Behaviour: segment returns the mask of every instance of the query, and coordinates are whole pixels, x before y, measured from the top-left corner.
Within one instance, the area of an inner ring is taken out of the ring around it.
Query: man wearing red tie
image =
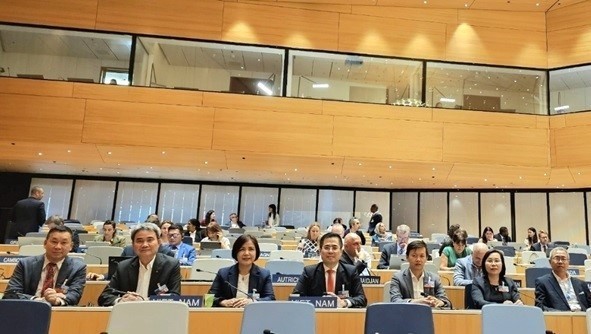
[[[356,271],[355,267],[347,264],[339,263],[342,253],[343,243],[341,237],[337,234],[330,232],[320,238],[320,253],[322,261],[318,264],[314,265],[306,266],[295,287],[293,293],[303,296],[315,296],[334,295],[338,296],[339,307],[365,307],[367,302],[359,276]]]
[[[3,299],[27,299],[43,301],[55,306],[77,305],[81,297],[86,280],[86,265],[82,260],[66,256],[72,248],[72,232],[68,227],[58,226],[50,229],[44,242],[45,254],[37,256],[26,257],[19,261],[9,282]]]

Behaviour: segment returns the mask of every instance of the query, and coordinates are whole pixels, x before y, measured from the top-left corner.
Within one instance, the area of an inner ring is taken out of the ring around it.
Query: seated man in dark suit
[[[98,299],[98,304],[102,306],[111,306],[121,302],[145,300],[151,295],[168,293],[180,295],[180,285],[181,277],[179,260],[157,252],[160,245],[160,229],[154,223],[144,223],[137,226],[132,232],[132,245],[137,256],[130,259],[119,262],[116,271],[110,281]]]
[[[538,243],[533,244],[530,248],[531,251],[544,251],[547,255],[551,247],[548,235],[544,230],[540,230],[538,233]]]
[[[383,249],[379,263],[377,267],[379,269],[388,269],[391,255],[402,255],[406,254],[406,246],[409,240],[410,228],[409,226],[403,224],[398,226],[396,233],[397,237],[395,243],[388,245]]]
[[[354,267],[346,264],[339,263],[339,259],[341,258],[343,245],[341,237],[337,234],[330,232],[322,236],[320,240],[320,253],[322,261],[318,264],[306,266],[295,287],[292,293],[307,296],[342,295],[338,300],[339,307],[365,307],[367,302],[359,276]]]
[[[340,259],[340,263],[345,264],[351,265],[355,267],[358,275],[363,275],[363,273],[368,267],[368,262],[366,261],[369,256],[366,252],[361,249],[361,240],[358,235],[354,233],[350,233],[345,236],[344,245],[344,250],[342,255]]]
[[[427,261],[427,246],[425,242],[421,240],[415,240],[409,244],[406,248],[407,259],[409,263],[409,268],[400,271],[392,276],[390,291],[391,302],[406,302],[423,304],[431,307],[442,308],[451,308],[451,303],[447,297],[438,275],[424,271],[424,266]]]
[[[45,254],[23,258],[18,263],[6,289],[3,299],[31,299],[44,301],[54,306],[77,305],[82,295],[85,283],[86,269],[86,264],[79,259],[67,257],[72,247],[72,231],[66,226],[58,226],[49,230],[44,242]]]
[[[567,270],[569,266],[569,255],[565,249],[561,247],[556,247],[550,253],[550,259],[552,272],[536,279],[535,284],[535,298],[536,306],[540,307],[544,311],[585,311],[591,306],[591,294],[586,283],[576,278],[571,277]]]
[[[497,241],[501,241],[505,246],[508,242],[512,242],[512,238],[509,235],[508,228],[504,226],[502,226],[501,228],[500,226],[499,233],[493,236]]]

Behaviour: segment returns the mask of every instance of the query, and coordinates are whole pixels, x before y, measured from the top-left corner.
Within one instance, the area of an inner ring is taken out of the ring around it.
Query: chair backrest
[[[381,242],[378,242],[378,248],[380,252],[383,252],[384,248],[385,247],[389,245],[395,243],[392,241],[385,241]]]
[[[211,259],[204,258],[200,258],[193,262],[191,270],[190,279],[196,280],[209,281],[213,281],[216,275],[211,273],[217,273],[219,269],[231,266],[235,264],[235,261],[232,259],[219,258]],[[197,271],[198,269],[203,271]]]
[[[525,273],[526,283],[526,287],[529,288],[535,288],[535,281],[537,278],[547,274],[551,273],[552,269],[550,268],[537,268],[533,267],[535,268],[526,268]]]
[[[40,255],[45,253],[45,249],[43,245],[24,245],[19,248],[19,255],[26,256],[33,256]]]
[[[391,302],[390,289],[391,285],[391,281],[387,281],[384,285],[383,292],[383,302],[387,303]]]
[[[49,333],[50,322],[51,318],[51,307],[46,303],[28,300],[0,300],[0,322],[10,334],[45,334]]]
[[[94,228],[98,231],[102,231],[101,230],[104,224],[104,221],[93,221],[92,224]]]
[[[586,259],[588,260],[585,260],[584,264],[585,270],[591,269],[591,259]]]
[[[259,243],[259,247],[261,251],[274,251],[278,250],[278,245],[274,243],[267,243],[265,239],[265,242],[261,242]]]
[[[447,236],[447,234],[443,233],[432,233],[430,239],[432,242],[441,243],[444,241]]]
[[[405,333],[430,334],[434,334],[434,322],[431,308],[425,305],[409,303],[375,303],[368,306],[366,310],[365,325],[364,334],[387,333]]]
[[[504,246],[500,245],[502,246],[494,246],[493,248],[497,250],[499,250],[503,252],[504,256],[514,257],[516,253],[514,248],[511,246]]]
[[[535,268],[551,268],[550,261],[548,258],[537,258],[532,261],[534,265]]]
[[[272,275],[278,273],[288,275],[298,275],[302,274],[304,267],[304,263],[300,261],[284,260],[270,260],[266,262],[265,268],[270,271]]]
[[[105,246],[110,246],[110,243],[106,241],[94,241],[94,239],[92,240],[86,241],[85,244],[88,247]]]
[[[477,243],[479,241],[479,237],[468,237],[466,240],[467,244],[469,245]]]
[[[432,263],[426,263],[424,266],[424,271],[436,274],[438,275],[438,273],[439,267]],[[405,261],[401,265],[400,270],[404,270],[408,268],[409,268],[409,263]],[[443,282],[448,284],[446,285],[452,285],[451,282],[445,282]],[[440,278],[444,278],[446,276],[440,276]]]
[[[19,246],[28,245],[43,245],[44,241],[45,241],[45,237],[18,237],[18,241],[17,242]]]
[[[577,266],[583,266],[585,262],[588,258],[588,256],[585,252],[584,254],[580,253],[569,253],[569,261],[570,265]]]
[[[464,308],[467,309],[476,309],[476,307],[472,298],[471,292],[472,290],[472,284],[469,284],[465,286],[464,293]]]
[[[578,248],[578,244],[577,246],[571,246],[567,249],[567,253],[572,254],[576,253],[579,254],[583,254],[587,255],[588,253],[587,249],[579,247]]]
[[[507,245],[512,247],[517,251],[521,251],[525,249],[527,246],[527,249],[529,249],[529,245],[528,247],[524,242],[508,242]]]
[[[259,302],[247,304],[242,317],[241,334],[266,333],[267,331],[280,334],[312,334],[316,333],[316,316],[314,306],[308,303],[304,303],[284,301],[263,301]]]
[[[230,249],[214,249],[211,254],[211,258],[231,259],[233,259],[232,254],[232,250]]]
[[[402,255],[393,254],[390,256],[389,263],[389,269],[402,269],[402,265],[405,261],[406,263],[406,256]]]
[[[591,254],[591,246],[584,244],[574,244],[569,247],[569,249],[585,249],[587,253],[587,254]]]
[[[521,263],[524,264],[528,264],[538,258],[545,258],[547,257],[545,252],[539,251],[523,251],[521,255]]]
[[[568,248],[570,246],[570,242],[568,241],[555,241],[551,243],[553,243],[554,247],[561,247]]]
[[[119,247],[109,246],[88,246],[86,253],[85,262],[88,264],[109,264],[109,256],[119,256],[123,253],[123,248]]]
[[[304,257],[302,252],[301,251],[293,250],[274,250],[276,251],[271,251],[268,260],[291,260],[303,262]]]
[[[85,245],[88,242],[93,242],[95,237],[97,236],[97,234],[81,233],[83,234],[79,234],[79,240],[81,245]]]
[[[505,257],[506,274],[514,274],[518,271],[517,270],[516,266],[514,262],[515,261],[514,257]]]
[[[27,234],[26,232],[26,237],[32,237],[43,238],[45,239],[47,235],[47,232],[28,232]]]
[[[189,309],[186,303],[171,301],[161,301],[157,302],[143,301],[138,302],[128,302],[116,304],[111,310],[109,320],[107,331],[110,334],[147,333],[189,334]]]
[[[544,317],[542,309],[534,306],[521,306],[497,304],[487,304],[482,309],[482,334],[519,333],[544,334],[546,330]]]

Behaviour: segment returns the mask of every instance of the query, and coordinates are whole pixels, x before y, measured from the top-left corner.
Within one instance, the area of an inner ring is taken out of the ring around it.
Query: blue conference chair
[[[270,260],[266,263],[265,267],[272,275],[276,274],[293,275],[298,275],[302,274],[304,267],[304,263],[299,261],[285,260]]]
[[[585,260],[589,259],[588,258],[586,254],[576,253],[569,253],[569,261],[570,265],[577,266],[583,266],[585,261]]]
[[[434,322],[431,308],[425,305],[405,303],[374,303],[367,307],[366,311],[365,326],[365,334],[386,333],[393,333],[434,334]]]
[[[249,304],[245,307],[242,319],[241,334],[265,333],[270,332],[280,334],[315,334],[316,330],[316,318],[314,306],[308,303],[281,301],[264,301]]]
[[[10,328],[9,332],[12,334],[29,334],[33,333],[38,334],[45,334],[49,333],[50,322],[51,318],[51,308],[48,304],[41,302],[26,300],[0,300],[0,323],[4,325],[5,328]]]
[[[545,322],[543,312],[540,308],[532,306],[521,306],[497,304],[487,304],[482,309],[482,334],[496,334],[500,333],[507,334],[521,334],[525,333],[532,334],[546,334]]]
[[[535,281],[537,278],[547,274],[551,273],[552,269],[550,268],[539,268],[533,267],[535,268],[526,268],[525,272],[526,286],[528,288],[535,288]]]
[[[211,258],[212,258],[233,259],[232,254],[232,250],[230,249],[214,249],[211,254]]]
[[[494,246],[493,248],[496,250],[502,251],[505,257],[514,257],[516,253],[514,247],[510,246]]]

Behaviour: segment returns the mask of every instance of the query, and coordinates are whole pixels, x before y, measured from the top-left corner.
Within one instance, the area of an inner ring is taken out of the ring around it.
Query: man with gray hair
[[[180,295],[180,285],[181,277],[179,260],[157,252],[160,245],[160,230],[158,226],[152,223],[141,223],[131,232],[132,244],[136,257],[119,262],[116,271],[110,281],[98,299],[98,304],[102,306],[111,306],[121,302],[147,300],[150,295],[171,294]]]
[[[540,277],[535,280],[535,305],[539,307],[544,311],[581,311],[585,312],[591,305],[591,293],[586,283],[572,276],[568,273],[569,261],[569,255],[565,248],[557,247],[550,252],[550,263],[552,268],[552,272]]]
[[[44,190],[38,186],[33,186],[30,191],[30,196],[17,202],[13,208],[11,214],[11,218],[12,224],[7,237],[9,239],[16,239],[20,236],[26,236],[27,233],[32,232],[38,232],[40,227],[44,224],[46,217],[46,213],[43,201],[41,201],[44,195]]]
[[[391,255],[397,255],[404,256],[406,253],[406,247],[409,241],[410,228],[408,225],[402,224],[397,227],[396,234],[397,238],[395,243],[385,246],[382,252],[380,260],[378,265],[378,269],[388,269]]]
[[[472,255],[457,260],[454,268],[454,272],[453,277],[454,285],[459,286],[465,286],[472,283],[473,279],[482,275],[482,260],[485,254],[488,250],[488,246],[485,244],[480,242],[473,245],[472,250]]]
[[[344,238],[344,233],[345,231],[342,224],[338,223],[331,225],[331,229],[330,232],[338,234],[342,238]]]

